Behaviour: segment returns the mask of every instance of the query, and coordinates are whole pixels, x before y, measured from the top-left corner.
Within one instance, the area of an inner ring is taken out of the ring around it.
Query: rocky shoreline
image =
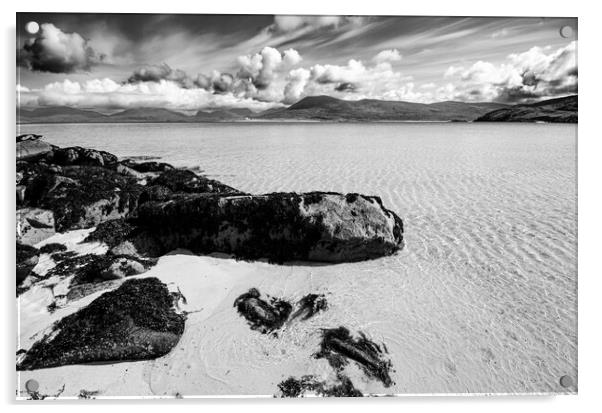
[[[177,303],[186,298],[156,278],[127,278],[145,273],[155,265],[158,259],[174,250],[184,249],[196,254],[220,253],[241,260],[265,260],[279,264],[295,261],[326,263],[356,262],[393,254],[403,247],[403,222],[375,196],[329,192],[249,194],[198,174],[162,162],[123,160],[107,152],[81,147],[60,148],[46,143],[40,135],[17,136],[16,172],[17,208],[17,296],[40,283],[51,288],[58,284],[66,286],[48,307],[50,313],[91,294],[102,292],[100,296],[74,313],[59,320],[30,347],[18,350],[17,370],[28,370],[73,364],[143,360],[164,356],[177,344],[185,328],[186,312],[180,311]],[[283,391],[284,396],[311,391],[319,395],[358,396],[357,391],[341,369],[347,358],[358,364],[368,377],[382,381],[386,388],[393,384],[388,374],[390,365],[380,359],[380,346],[368,343],[360,331],[360,340],[353,339],[347,329],[341,327],[347,336],[334,340],[326,333],[321,354],[330,361],[335,358],[343,364],[334,367],[340,383],[332,388],[307,377],[297,383],[293,378],[280,389],[289,389],[295,382],[297,391]],[[275,298],[262,299],[259,290],[252,289],[235,300],[234,306],[254,330],[276,336],[278,329],[293,322],[301,322],[328,308],[325,297],[310,293],[294,304]],[[92,228],[83,242],[101,245],[100,253],[81,254],[56,243],[35,246],[56,234]],[[45,271],[35,272],[41,262],[43,256]]]

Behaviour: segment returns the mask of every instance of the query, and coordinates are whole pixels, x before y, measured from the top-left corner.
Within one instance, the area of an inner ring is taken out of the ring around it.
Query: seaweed
[[[278,329],[286,322],[292,310],[292,305],[283,300],[272,297],[270,297],[268,302],[260,298],[260,293],[257,289],[253,288],[246,293],[241,295],[235,300],[234,305],[237,309],[240,315],[246,319],[253,330],[257,330],[265,334]]]
[[[322,330],[323,334],[320,351],[314,355],[317,358],[325,358],[336,371],[341,371],[344,366],[348,364],[348,360],[353,360],[364,372],[368,376],[382,382],[386,388],[394,384],[389,374],[392,368],[392,361],[383,359],[383,351],[380,346],[367,338],[363,333],[359,333],[360,339],[354,339],[347,328],[343,327]]]
[[[281,397],[286,398],[291,398],[304,397],[305,393],[309,391],[324,397],[363,397],[363,394],[355,387],[350,379],[342,373],[337,374],[338,383],[332,385],[328,385],[323,381],[319,381],[312,375],[307,375],[303,376],[299,379],[290,377],[277,385],[281,393]]]
[[[51,254],[57,252],[63,252],[67,250],[67,248],[64,244],[58,243],[48,243],[41,247],[40,250],[41,253]]]
[[[100,223],[93,232],[92,232],[85,238],[83,242],[102,242],[108,245],[109,248],[112,248],[124,241],[134,232],[135,227],[123,218],[110,220]]]
[[[318,312],[326,310],[328,306],[325,296],[322,294],[307,294],[298,301],[296,305],[298,308],[291,316],[291,320],[298,318],[302,320],[306,320],[314,316]]]

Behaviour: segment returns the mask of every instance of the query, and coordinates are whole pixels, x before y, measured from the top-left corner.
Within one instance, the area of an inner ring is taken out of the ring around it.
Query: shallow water
[[[272,340],[249,330],[227,328],[227,324],[242,322],[230,307],[238,291],[210,316],[203,319],[200,337],[182,337],[187,345],[165,357],[165,361],[179,368],[195,347],[203,356],[193,362],[205,376],[202,386],[188,388],[186,394],[245,393],[272,394],[279,377],[309,373],[321,366],[309,360],[318,340],[314,332],[317,328],[344,325],[387,344],[394,367],[396,385],[386,392],[402,393],[475,392],[479,393],[548,392],[576,391],[559,386],[559,378],[567,373],[576,380],[577,364],[576,125],[535,124],[313,124],[238,123],[234,124],[199,124],[21,125],[20,133],[40,133],[57,146],[79,145],[106,150],[120,156],[156,156],[175,165],[200,168],[205,174],[244,191],[255,192],[324,190],[379,195],[386,206],[399,214],[404,221],[406,246],[398,255],[363,263],[319,266],[266,266],[265,275],[250,278],[263,292],[295,299],[310,291],[327,293],[331,309],[308,323],[285,331],[280,340]],[[169,381],[180,381],[169,375],[161,377],[156,385],[170,388]],[[254,379],[251,388],[238,385],[250,371]],[[365,384],[368,391],[385,391],[374,384]]]

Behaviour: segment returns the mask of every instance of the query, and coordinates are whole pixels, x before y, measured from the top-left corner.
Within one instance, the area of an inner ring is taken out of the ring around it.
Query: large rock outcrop
[[[185,316],[176,312],[174,308],[174,298],[165,285],[155,278],[127,280],[118,289],[103,294],[86,307],[58,321],[51,332],[31,347],[17,366],[17,370],[29,370],[75,364],[85,363],[151,359],[167,354],[178,342],[184,330]]]
[[[151,238],[162,245],[164,252],[179,248],[186,248],[199,253],[223,252],[247,259],[267,258],[276,262],[303,260],[327,262],[346,262],[370,259],[391,254],[403,246],[403,227],[401,219],[394,213],[383,206],[380,198],[355,194],[346,194],[314,192],[305,194],[287,193],[277,193],[253,196],[195,195],[181,195],[170,200],[161,202],[148,202],[139,206],[135,223]]]
[[[110,169],[92,166],[75,166],[55,167],[35,165],[37,166],[24,168],[25,193],[23,205],[37,207],[53,211],[57,231],[61,232],[67,230],[93,227],[104,221],[123,217],[136,208],[142,188],[134,179],[122,175]]]

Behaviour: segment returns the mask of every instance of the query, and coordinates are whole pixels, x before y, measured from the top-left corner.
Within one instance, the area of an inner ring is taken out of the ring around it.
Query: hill
[[[478,122],[533,122],[574,123],[578,123],[578,95],[571,96],[546,100],[531,104],[522,104],[496,110],[488,113],[483,116],[475,120]]]
[[[256,117],[260,119],[288,119],[311,120],[344,121],[470,121],[493,110],[506,107],[506,105],[495,103],[469,103],[449,101],[430,104],[415,103],[399,101],[387,101],[371,99],[366,99],[355,101],[342,100],[328,96],[311,96],[303,99],[287,108],[263,113]]]

